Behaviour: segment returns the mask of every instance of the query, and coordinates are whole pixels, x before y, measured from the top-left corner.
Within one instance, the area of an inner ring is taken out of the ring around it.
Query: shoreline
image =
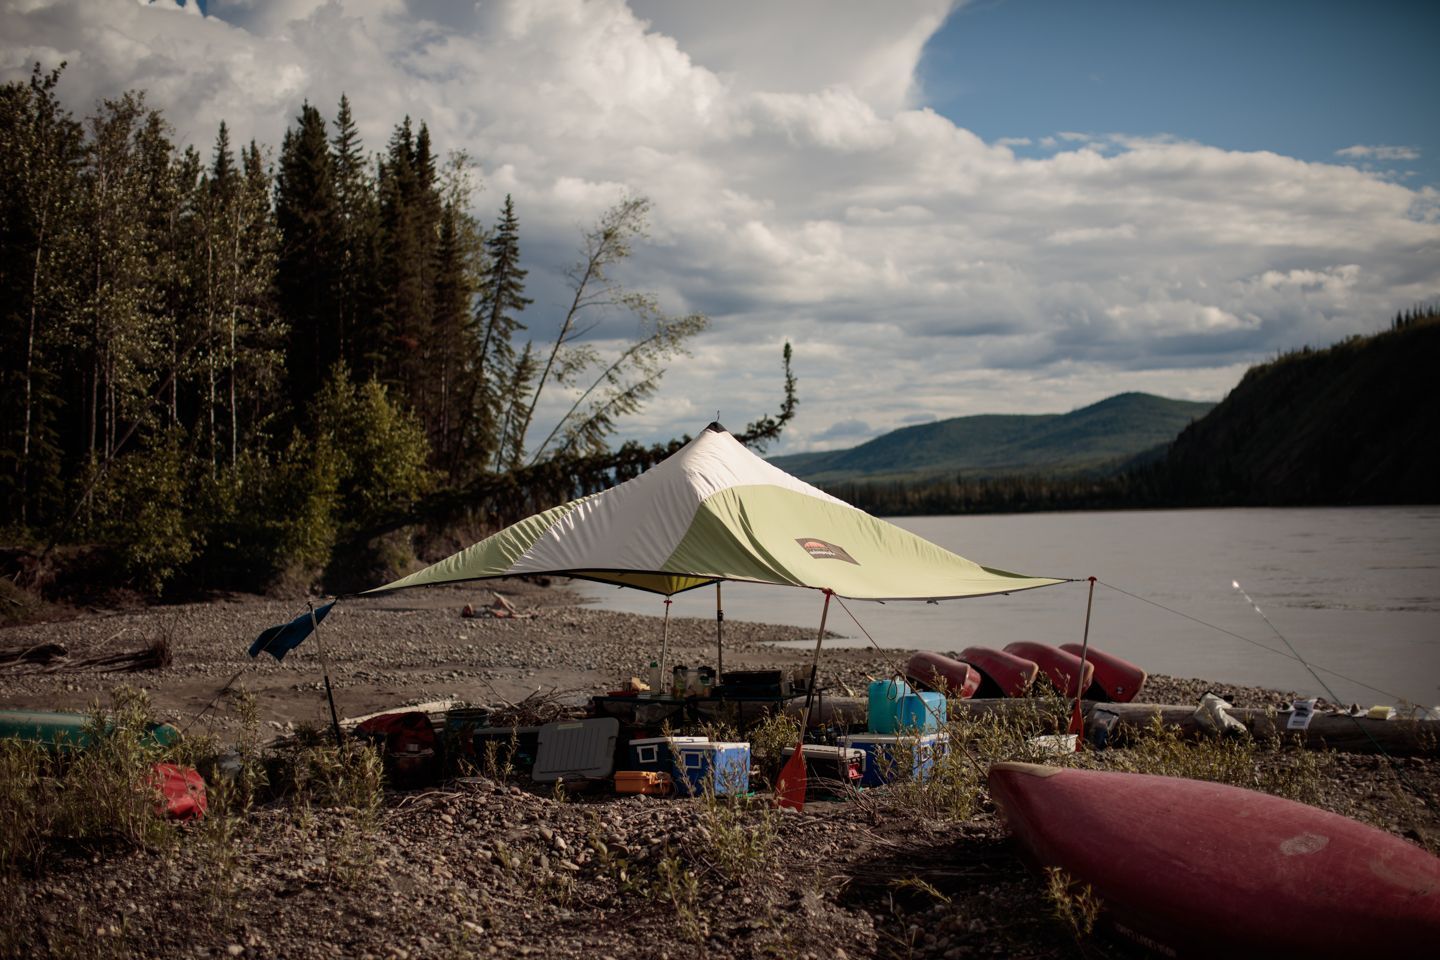
[[[500,580],[412,590],[338,605],[319,628],[341,717],[447,698],[480,705],[498,699],[516,701],[538,689],[555,691],[576,702],[622,687],[632,676],[644,679],[648,663],[660,655],[662,624],[660,616],[608,611],[585,603],[564,580],[547,587],[521,580]],[[237,683],[256,695],[262,721],[272,726],[325,719],[319,646],[313,636],[278,663],[266,654],[252,661],[245,652],[261,629],[287,621],[303,610],[303,600],[233,595],[212,600],[111,610],[81,611],[65,618],[10,627],[0,632],[6,646],[59,641],[73,658],[140,648],[159,639],[166,641],[173,659],[167,668],[130,673],[0,673],[0,708],[80,710],[118,685],[147,689],[160,717],[186,726],[238,671]],[[724,669],[809,668],[813,638],[797,627],[726,619],[724,643]],[[891,675],[913,652],[907,648],[821,647],[819,684],[841,695],[862,695],[869,679]],[[1144,694],[1147,702],[1190,703],[1212,689],[1237,706],[1265,707],[1290,701],[1294,692],[1153,674]],[[706,618],[672,617],[669,629],[668,664],[715,664],[715,622]],[[492,600],[492,591],[517,606],[522,619],[463,618],[460,611],[467,603],[481,609]],[[218,704],[205,714],[220,733],[230,725]],[[777,645],[805,639],[805,650]]]
[[[385,790],[372,808],[286,796],[172,831],[156,845],[53,843],[39,872],[3,878],[0,903],[11,920],[0,932],[0,955],[295,957],[435,958],[528,955],[580,960],[626,957],[660,960],[721,952],[734,957],[956,958],[1003,955],[1055,958],[1130,954],[1104,929],[1081,939],[1055,919],[1044,879],[1028,871],[973,771],[956,759],[963,789],[940,806],[908,785],[867,790],[844,801],[809,802],[803,813],[777,812],[764,800],[726,802],[564,791],[471,775],[418,791]],[[474,702],[515,701],[537,688],[569,691],[577,701],[642,674],[660,639],[661,618],[586,608],[564,587],[504,581],[405,592],[337,607],[321,627],[339,707],[348,716],[451,696]],[[167,639],[175,660],[163,670],[131,674],[0,675],[0,708],[78,709],[122,683],[147,689],[160,717],[186,723],[238,669],[258,708],[262,736],[278,733],[289,723],[328,724],[314,638],[277,663],[267,657],[252,665],[245,651],[261,629],[293,618],[303,601],[243,596],[191,604],[100,612],[0,631],[7,644],[58,639],[76,656]],[[1280,786],[1301,799],[1440,851],[1440,756],[1395,758],[1278,750],[1244,744],[1178,749],[1179,764],[1221,762],[1230,778]],[[808,665],[808,657],[770,646],[796,628],[726,620],[726,669]],[[842,692],[888,670],[889,652],[825,649],[820,683]],[[714,652],[714,621],[680,618],[670,621],[671,662],[706,662]],[[235,743],[242,726],[223,699],[190,730]],[[533,619],[464,619],[462,607],[487,605],[493,588]],[[1157,677],[1153,698],[1196,698],[1212,686],[1203,680]],[[1128,750],[1118,749],[1055,761],[1124,769]],[[1237,705],[1264,706],[1288,693],[1226,686]],[[1173,747],[1157,740],[1163,764]]]

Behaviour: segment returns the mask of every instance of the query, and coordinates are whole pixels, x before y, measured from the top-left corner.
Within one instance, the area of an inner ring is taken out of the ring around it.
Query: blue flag
[[[308,611],[285,624],[271,627],[263,631],[249,648],[249,655],[253,658],[264,652],[270,653],[278,661],[283,660],[284,656],[306,639],[334,605],[333,601],[328,604],[315,609],[313,615]]]

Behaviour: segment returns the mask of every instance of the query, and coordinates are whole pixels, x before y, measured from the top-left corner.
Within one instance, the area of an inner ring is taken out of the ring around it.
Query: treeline
[[[569,306],[552,340],[526,336],[526,282],[518,207],[507,195],[490,225],[472,215],[473,166],[463,154],[440,155],[426,125],[404,117],[379,153],[367,153],[345,97],[331,121],[307,103],[287,130],[277,158],[255,142],[236,146],[223,122],[207,155],[175,143],[167,121],[136,92],[103,102],[83,121],[66,112],[56,95],[61,73],[36,67],[30,80],[0,86],[0,525],[12,541],[37,545],[109,544],[125,579],[152,593],[172,583],[253,589],[324,568],[359,543],[382,553],[370,534],[425,518],[490,527],[639,470],[671,448],[608,450],[616,421],[651,398],[667,365],[708,322],[702,315],[668,317],[648,294],[624,289],[611,274],[646,228],[647,200],[624,198],[579,239]],[[632,312],[639,334],[619,350],[603,356],[584,338],[607,308]],[[777,436],[795,405],[786,350],[787,405],[746,432],[753,443]],[[536,419],[542,394],[564,388],[574,404],[548,431]]]
[[[1250,369],[1228,397],[1164,448],[1104,471],[996,476],[956,476],[920,482],[826,484],[827,491],[870,512],[885,515],[910,515],[1179,507],[1337,505],[1435,503],[1440,496],[1440,422],[1434,402],[1433,371],[1440,367],[1440,309],[1419,305],[1397,315],[1389,330],[1372,336],[1355,336],[1324,349],[1302,348]]]
[[[908,516],[1114,509],[1156,506],[1162,499],[1152,470],[1137,470],[1110,474],[1024,474],[969,478],[959,477],[917,482],[853,482],[825,485],[826,491],[868,512],[884,516]]]

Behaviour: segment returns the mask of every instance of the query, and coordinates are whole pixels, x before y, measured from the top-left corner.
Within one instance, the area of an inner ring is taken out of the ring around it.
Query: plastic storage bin
[[[678,793],[697,796],[711,791],[716,795],[741,795],[749,792],[749,779],[751,756],[749,742],[702,742],[698,743],[678,743],[673,745],[676,759],[676,785]]]

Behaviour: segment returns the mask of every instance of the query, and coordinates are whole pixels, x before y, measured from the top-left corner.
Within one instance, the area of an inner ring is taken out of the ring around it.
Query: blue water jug
[[[893,734],[901,729],[902,709],[905,699],[913,695],[913,690],[904,680],[896,679],[871,681],[868,693],[868,722],[870,733]]]
[[[898,725],[907,732],[934,733],[947,722],[947,704],[943,694],[934,692],[920,692],[905,698],[900,705]]]

